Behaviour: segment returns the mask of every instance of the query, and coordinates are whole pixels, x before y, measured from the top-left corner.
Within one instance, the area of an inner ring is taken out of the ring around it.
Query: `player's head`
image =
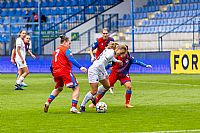
[[[126,45],[121,44],[117,46],[115,50],[116,57],[117,56],[119,56],[124,57],[127,53],[127,49]]]
[[[108,44],[107,48],[110,49],[111,49],[115,50],[116,48],[119,44],[116,42],[112,42],[112,41]]]
[[[25,39],[24,37],[24,42],[26,43],[30,43],[30,35],[26,35]]]
[[[19,33],[19,37],[23,39],[24,39],[26,35],[26,31],[25,30],[21,30]]]
[[[70,48],[71,42],[69,38],[65,36],[61,35],[60,37],[61,39],[60,43],[65,46],[65,47]]]
[[[108,40],[108,29],[107,28],[103,28],[102,33],[103,40]]]

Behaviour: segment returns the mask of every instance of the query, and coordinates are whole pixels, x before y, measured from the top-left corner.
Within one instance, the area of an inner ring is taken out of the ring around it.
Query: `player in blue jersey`
[[[121,66],[118,64],[114,62],[112,64],[112,71],[110,75],[109,76],[110,87],[113,88],[117,80],[119,80],[121,83],[121,85],[124,85],[126,89],[126,93],[125,98],[126,98],[125,107],[130,108],[134,107],[131,104],[130,106],[130,101],[132,93],[132,86],[130,77],[129,72],[129,70],[132,64],[136,64],[147,68],[152,68],[152,66],[150,65],[148,65],[138,60],[133,57],[128,53],[127,54],[122,57],[123,56],[119,56],[115,59],[121,60],[123,63],[123,65]],[[89,105],[89,107],[94,107],[105,94],[108,90],[103,87],[104,86],[99,86],[96,98],[95,97],[92,101],[92,104]]]

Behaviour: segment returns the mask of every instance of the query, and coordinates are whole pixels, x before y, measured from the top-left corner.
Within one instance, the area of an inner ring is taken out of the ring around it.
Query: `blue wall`
[[[142,61],[147,64],[151,64],[153,67],[152,69],[148,69],[137,65],[132,65],[130,71],[130,73],[158,73],[169,74],[170,72],[170,52],[152,52],[146,53],[147,52],[143,53],[134,53],[130,54],[132,55],[138,60]],[[29,56],[27,56],[26,60],[28,65],[29,71],[32,73],[50,73],[49,67],[51,63],[51,56],[41,56],[39,57],[35,60]],[[1,56],[0,59],[0,73],[15,73],[18,71],[17,70],[16,66],[11,64],[10,59],[10,57],[6,56]],[[90,57],[89,54],[81,54],[77,55],[74,55],[78,62],[87,68],[91,65],[90,61]],[[73,68],[73,72],[75,73],[79,73],[81,72],[78,68],[74,67]]]

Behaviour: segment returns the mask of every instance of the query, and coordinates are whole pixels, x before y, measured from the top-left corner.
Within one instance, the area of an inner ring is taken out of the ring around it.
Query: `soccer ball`
[[[96,111],[99,113],[105,113],[107,111],[107,107],[106,103],[102,102],[98,102],[96,105]]]

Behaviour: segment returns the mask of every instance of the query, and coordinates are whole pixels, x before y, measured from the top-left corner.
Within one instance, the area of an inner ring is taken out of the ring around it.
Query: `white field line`
[[[133,84],[135,82],[140,83],[149,84],[153,84],[166,85],[179,86],[190,86],[199,87],[200,85],[188,84],[184,84],[172,83],[158,82],[149,82],[139,81],[135,81],[134,79]],[[77,79],[79,80],[83,80],[81,81],[89,80],[86,78],[81,78],[83,79]]]
[[[181,130],[167,131],[161,131],[147,132],[129,132],[132,133],[175,133],[186,132],[190,133],[191,132],[200,132],[200,129],[194,129],[192,130]]]

